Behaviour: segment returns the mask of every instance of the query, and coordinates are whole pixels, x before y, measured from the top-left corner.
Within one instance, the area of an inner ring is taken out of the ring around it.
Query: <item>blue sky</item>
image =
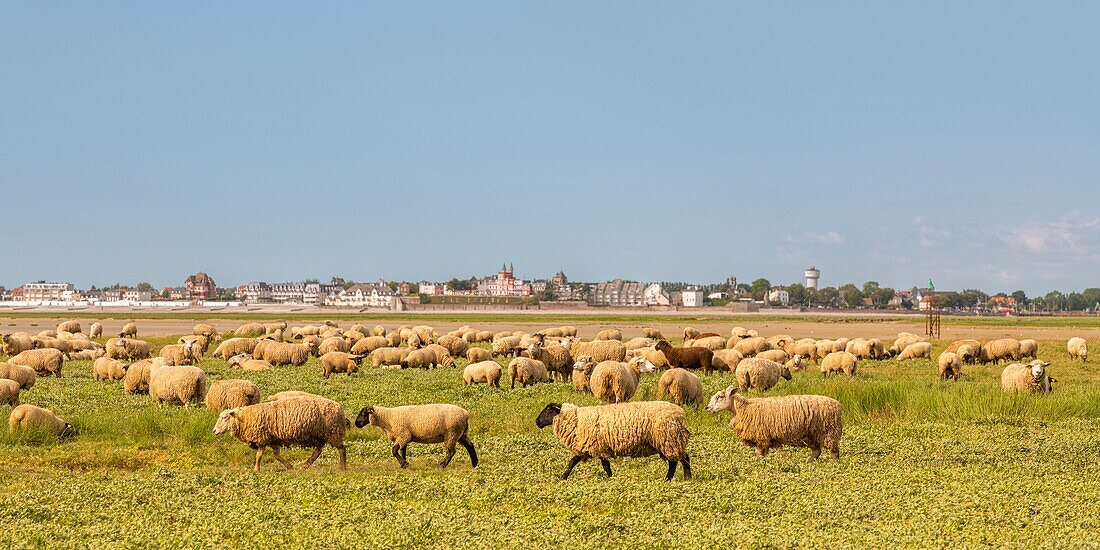
[[[6,256],[0,279],[7,287],[38,278],[87,284],[146,281],[173,286],[198,269],[207,270],[221,284],[337,275],[357,279],[438,279],[488,273],[507,260],[525,277],[545,277],[562,268],[573,279],[720,280],[729,275],[794,283],[808,264],[820,266],[824,286],[871,280],[902,288],[934,279],[938,287],[1038,292],[1100,286],[1100,218],[1094,197],[1100,186],[1099,4],[1094,3],[930,2],[909,6],[855,3],[327,3],[50,4],[27,2],[0,5],[0,171]]]

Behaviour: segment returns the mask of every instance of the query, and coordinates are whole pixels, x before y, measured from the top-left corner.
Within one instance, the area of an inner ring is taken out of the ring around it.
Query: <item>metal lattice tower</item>
[[[927,295],[928,300],[928,304],[925,310],[925,334],[931,339],[939,339],[941,336],[941,322],[942,298],[933,293]]]

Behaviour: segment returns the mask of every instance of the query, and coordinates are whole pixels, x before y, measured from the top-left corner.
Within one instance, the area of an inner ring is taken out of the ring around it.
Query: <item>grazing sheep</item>
[[[642,368],[649,372],[648,366],[637,362],[628,364],[615,361],[603,361],[595,365],[588,377],[589,390],[598,400],[614,403],[619,403],[629,401],[637,391]]]
[[[820,367],[821,372],[824,378],[833,373],[842,373],[848,376],[855,376],[857,372],[858,361],[859,359],[856,355],[846,351],[839,351],[828,354],[821,362]]]
[[[386,347],[374,350],[368,356],[372,365],[377,367],[386,366],[400,366],[404,359],[412,350],[408,348]]]
[[[193,353],[196,359],[196,360],[202,358],[206,353],[209,347],[210,339],[202,335],[184,335],[177,340],[177,344],[184,344],[191,343],[193,347]]]
[[[255,338],[240,337],[227,339],[220,343],[211,355],[219,359],[226,360],[237,355],[244,354],[252,355],[259,341]]]
[[[579,357],[583,355],[591,356],[596,361],[614,360],[615,361],[624,361],[626,357],[626,350],[625,346],[621,341],[615,340],[583,342],[577,341],[573,342],[568,346],[570,354],[574,357]]]
[[[291,365],[298,366],[303,365],[317,348],[312,342],[295,343],[277,342],[272,342],[262,347],[262,358],[274,365]],[[260,345],[257,345],[257,350],[261,349]]]
[[[259,338],[262,341],[285,342],[284,331],[280,329],[271,332],[265,333],[263,336]]]
[[[817,395],[796,395],[750,399],[737,395],[735,385],[715,394],[706,408],[710,414],[728,410],[733,414],[730,427],[742,442],[755,448],[758,456],[765,457],[771,448],[778,448],[784,445],[799,447],[809,447],[811,451],[808,461],[813,462],[819,457],[822,449],[828,449],[833,459],[839,459],[839,445],[843,430],[841,404],[833,398]]]
[[[659,399],[666,399],[680,405],[702,401],[702,385],[700,379],[693,373],[684,369],[675,368],[665,371],[658,380],[657,395]]]
[[[45,348],[60,350],[63,354],[67,354],[71,349],[71,345],[69,341],[54,337],[35,337],[38,343],[35,349],[47,349]]]
[[[998,364],[1002,361],[1015,360],[1019,360],[1020,356],[1020,344],[1019,340],[1008,338],[1003,338],[988,342],[980,347],[978,361],[984,365],[989,363]]]
[[[135,322],[129,322],[124,325],[122,329],[118,335],[119,338],[137,338],[138,334],[138,328]]]
[[[793,336],[785,334],[780,334],[765,338],[771,349],[781,348],[785,348],[790,344],[796,340]]]
[[[932,345],[928,342],[918,342],[906,346],[897,357],[898,361],[910,360],[920,358],[931,358],[931,353]]]
[[[805,359],[802,355],[796,354],[789,359],[784,365],[789,372],[801,371],[805,369],[807,365],[807,361]]]
[[[569,350],[559,345],[554,345],[544,346],[538,343],[532,343],[523,354],[527,357],[541,361],[546,367],[549,372],[557,375],[563,381],[571,376],[574,362],[571,354]]]
[[[12,356],[16,355],[24,351],[35,349],[38,345],[38,341],[28,335],[18,334],[7,334],[3,336],[3,344],[2,351],[3,355]]]
[[[438,338],[437,344],[446,348],[450,355],[454,357],[462,357],[470,346],[464,339],[453,336],[444,335]]]
[[[387,334],[387,330],[381,325],[377,325],[373,327],[372,334],[375,336],[384,336]]]
[[[101,323],[97,322],[92,322],[89,328],[89,338],[101,338],[103,328]]]
[[[35,384],[37,378],[37,374],[33,368],[21,365],[14,364],[7,362],[0,362],[0,378],[12,380],[20,384],[21,389],[26,390],[32,388]]]
[[[208,409],[219,412],[224,410],[256,404],[260,402],[260,389],[253,381],[240,379],[222,379],[214,382],[210,387],[205,399],[205,403]]]
[[[976,347],[972,346],[969,344],[965,344],[959,347],[958,346],[956,353],[962,359],[964,363],[972,365],[976,363],[980,350],[980,346]]]
[[[597,363],[591,356],[580,356],[575,363],[571,377],[571,382],[575,390],[581,392],[590,392],[589,381],[589,376]]]
[[[459,406],[448,404],[429,404],[425,405],[411,405],[389,408],[376,405],[364,407],[356,418],[355,425],[360,429],[370,424],[382,429],[392,442],[391,452],[402,468],[408,468],[407,448],[410,443],[433,444],[442,443],[446,451],[438,466],[446,468],[454,456],[457,444],[461,444],[469,454],[472,467],[478,467],[478,457],[474,446],[468,437],[469,412]]]
[[[522,349],[520,339],[517,337],[509,335],[501,338],[494,339],[491,345],[491,352],[493,357],[515,355]]]
[[[831,352],[836,351],[836,341],[828,339],[816,340],[815,351],[809,358],[818,362]]]
[[[699,331],[692,327],[685,327],[682,333],[684,341],[697,338],[700,333]]]
[[[198,402],[202,400],[205,394],[207,383],[205,373],[199,367],[169,365],[162,361],[150,364],[149,373],[149,394],[153,401],[160,403],[176,404],[187,406],[193,401]]]
[[[970,339],[963,339],[961,340],[957,340],[953,342],[946,348],[945,352],[953,352],[957,353],[960,347],[964,345],[969,345],[975,350],[980,350],[981,344],[978,340]]]
[[[74,333],[78,333],[82,332],[80,321],[71,320],[69,321],[65,321],[58,324],[56,329],[58,333],[63,332]]]
[[[712,358],[712,368],[719,370],[728,370],[732,372],[736,369],[737,364],[744,358],[741,353],[734,349],[726,349],[715,351]]]
[[[320,359],[321,366],[323,371],[323,378],[328,379],[332,373],[345,373],[349,376],[359,370],[364,355],[349,354],[345,352],[334,351],[325,354]]]
[[[29,404],[22,404],[15,407],[12,411],[9,418],[9,433],[13,433],[18,429],[25,430],[34,426],[41,426],[47,428],[57,437],[64,437],[74,433],[73,427],[55,415],[52,411]]]
[[[150,371],[153,362],[164,363],[162,358],[154,359],[143,359],[130,364],[126,369],[123,381],[124,393],[131,394],[144,393],[148,393],[149,389]]]
[[[106,344],[107,357],[114,359],[134,361],[133,360],[149,358],[152,356],[148,342],[127,338],[120,337],[109,339]]]
[[[391,346],[391,342],[386,337],[380,336],[369,336],[359,340],[351,347],[350,352],[357,354],[371,354],[374,350],[386,347],[398,347],[396,346]]]
[[[511,388],[514,389],[518,380],[523,388],[539,383],[550,382],[550,378],[545,364],[541,361],[521,356],[513,359],[508,365],[508,375],[511,382]]]
[[[1010,393],[1047,394],[1051,391],[1051,379],[1047,370],[1051,363],[1040,360],[1035,360],[1026,365],[1016,363],[1009,365],[1002,371],[1001,381],[1003,392]]]
[[[233,332],[236,337],[258,337],[264,335],[267,331],[264,325],[259,323],[246,323],[241,325],[235,330]]]
[[[407,353],[399,363],[402,369],[411,368],[420,368],[427,369],[441,366],[439,356],[433,349],[413,349]]]
[[[806,357],[811,357],[817,352],[817,344],[816,340],[810,339],[802,339],[789,343],[781,348],[787,353],[788,357],[783,359],[785,362],[790,356],[799,355]]]
[[[699,338],[686,342],[685,343],[684,347],[696,347],[709,349],[715,351],[725,348],[727,341],[724,337],[717,335],[710,335],[708,336],[702,336]]]
[[[318,350],[319,355],[323,356],[330,352],[349,352],[351,347],[346,340],[338,336],[331,336],[321,341]]]
[[[617,329],[607,329],[597,333],[595,340],[600,341],[613,340],[617,340],[622,341],[623,337],[622,331]]]
[[[937,359],[939,377],[943,380],[951,379],[957,381],[961,378],[963,361],[958,354],[950,352],[944,352]]]
[[[739,386],[742,391],[753,388],[763,391],[766,391],[778,384],[780,377],[789,381],[792,377],[791,373],[783,364],[773,361],[756,357],[745,359],[738,364],[735,373]]]
[[[89,349],[80,351],[72,352],[68,354],[68,361],[93,361],[104,356],[105,351],[101,349]]]
[[[1071,359],[1078,359],[1082,362],[1087,362],[1088,352],[1086,339],[1075,337],[1069,339],[1067,343],[1067,350]]]
[[[691,479],[690,461],[687,449],[690,434],[685,425],[683,408],[661,400],[586,407],[579,407],[570,403],[549,403],[536,418],[536,426],[541,429],[553,425],[554,433],[573,456],[561,478],[567,480],[578,463],[591,459],[599,459],[605,473],[610,477],[612,473],[609,460],[621,457],[644,457],[656,454],[668,463],[666,482],[671,480],[678,464],[682,464],[684,480]]]
[[[220,413],[214,431],[215,436],[228,432],[235,438],[256,449],[254,471],[258,472],[263,455],[267,447],[271,447],[275,457],[288,471],[294,467],[280,455],[280,448],[292,446],[312,447],[314,451],[303,465],[303,469],[311,466],[319,456],[327,443],[339,451],[339,469],[346,470],[346,449],[343,441],[346,430],[350,425],[342,407],[336,402],[317,396],[301,396],[280,399],[243,407],[225,410]]]
[[[21,388],[20,383],[10,379],[0,378],[0,405],[8,405],[14,407],[18,406],[20,404],[19,399]]]
[[[650,327],[642,328],[642,333],[643,337],[654,340],[660,340],[665,339],[659,329]]]
[[[438,365],[442,367],[455,367],[454,359],[446,348],[437,343],[427,344],[423,349],[427,349],[433,351],[436,355]]]
[[[14,364],[33,368],[38,375],[47,375],[52,374],[58,378],[62,378],[63,354],[60,350],[50,348],[43,349],[35,349],[22,352],[10,358],[8,362]]]
[[[228,363],[230,368],[239,368],[245,371],[253,372],[260,371],[270,370],[274,368],[270,362],[260,359],[253,359],[251,355],[247,354],[241,354],[231,357]]]
[[[656,342],[652,339],[645,337],[636,337],[624,342],[624,345],[628,353],[634,350],[643,348],[652,347]]]
[[[756,337],[750,337],[738,340],[734,342],[732,348],[738,351],[744,357],[751,357],[757,354],[771,349],[771,345],[763,338],[758,336]],[[726,345],[729,346],[729,341]]]
[[[700,369],[705,373],[711,369],[711,365],[714,352],[710,349],[701,347],[696,347],[674,348],[666,341],[662,340],[656,344],[655,349],[661,352],[665,355],[669,365],[675,368]]]
[[[1020,340],[1020,351],[1021,359],[1028,358],[1037,359],[1038,344],[1036,340],[1032,339]]]
[[[782,349],[772,349],[760,353],[755,356],[755,358],[762,359],[779,363],[784,363],[790,358],[790,354],[786,351]]]
[[[474,363],[488,361],[492,358],[490,351],[483,348],[472,347],[467,350],[465,355],[468,363]]]
[[[845,351],[854,355],[860,359],[865,359],[878,360],[886,357],[886,351],[880,339],[868,339],[858,338],[849,342],[845,347]]]
[[[280,321],[276,322],[270,322],[264,324],[265,334],[270,334],[279,331],[284,331],[288,329],[288,324],[284,321]]]
[[[469,364],[463,371],[463,379],[465,385],[480,383],[486,383],[491,386],[500,387],[500,380],[503,370],[499,363],[491,360],[485,360]]]
[[[735,339],[743,339],[749,337],[748,332],[745,328],[737,326],[731,329],[731,337]]]
[[[102,357],[95,360],[93,367],[93,376],[95,380],[123,380],[128,366],[120,361],[106,357]]]
[[[928,342],[927,338],[906,332],[901,332],[890,347],[888,348],[887,353],[890,356],[896,356],[901,353],[910,345],[918,343],[926,343]]]
[[[199,323],[195,325],[191,334],[205,336],[210,341],[220,341],[221,337],[220,335],[212,325]]]
[[[197,362],[193,342],[189,342],[185,344],[166,345],[162,347],[158,356],[164,358],[166,364],[172,366],[193,365]]]

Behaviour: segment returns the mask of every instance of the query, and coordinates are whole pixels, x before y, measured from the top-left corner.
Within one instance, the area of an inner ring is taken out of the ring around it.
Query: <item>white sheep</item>
[[[12,406],[14,407],[20,404],[19,399],[21,388],[19,383],[13,380],[4,378],[0,378],[0,404]]]
[[[1067,344],[1067,350],[1071,359],[1076,359],[1087,363],[1088,352],[1086,339],[1078,337],[1068,339]]]
[[[408,468],[407,448],[410,443],[433,444],[442,443],[447,451],[438,466],[446,468],[454,456],[457,444],[461,444],[467,451],[470,457],[472,467],[478,467],[478,457],[474,446],[468,437],[469,421],[469,413],[461,407],[450,404],[429,404],[425,405],[410,405],[390,408],[376,405],[364,407],[359,413],[355,422],[356,427],[362,428],[369,424],[382,429],[391,441],[391,452],[402,468]]]
[[[204,371],[198,367],[166,365],[163,361],[150,364],[149,372],[149,395],[156,402],[188,406],[193,401],[202,401],[206,391],[206,377]]]
[[[339,450],[339,469],[346,470],[346,449],[343,441],[346,430],[350,424],[341,406],[336,402],[317,396],[297,396],[221,411],[214,429],[215,436],[228,432],[235,438],[256,449],[254,471],[258,472],[263,455],[267,447],[271,447],[275,457],[288,471],[294,467],[280,455],[280,448],[290,446],[312,447],[314,451],[302,468],[310,467],[319,456],[327,443]]]
[[[1047,371],[1050,363],[1039,360],[1035,360],[1026,365],[1016,363],[1008,365],[1002,372],[1001,377],[1002,388],[1005,393],[1012,393],[1045,394],[1050,393],[1052,380]]]
[[[697,375],[685,369],[675,368],[665,371],[658,380],[657,396],[661,399],[667,399],[679,405],[698,402],[702,400],[702,384]]]
[[[730,427],[744,444],[755,447],[758,456],[765,457],[771,448],[778,448],[784,445],[811,448],[809,462],[816,461],[823,448],[828,450],[833,459],[839,458],[839,445],[843,430],[841,404],[833,398],[817,395],[801,395],[748,399],[736,394],[737,386],[731,386],[715,394],[706,408],[707,412],[714,414],[729,410],[732,414]]]
[[[20,429],[25,430],[37,426],[44,427],[58,437],[70,436],[74,431],[73,427],[60,418],[50,410],[27,404],[20,404],[13,409],[9,417],[9,433],[13,433]]]
[[[242,407],[260,403],[260,389],[253,381],[241,379],[224,379],[216,381],[210,386],[205,399],[205,403],[208,409],[219,412],[228,409]]]
[[[503,370],[500,364],[491,360],[485,360],[469,364],[463,371],[463,379],[465,385],[480,383],[486,383],[491,386],[500,387],[500,380]]]
[[[9,379],[15,381],[20,384],[21,389],[26,390],[31,388],[35,385],[37,374],[33,368],[8,362],[0,362],[0,378]]]

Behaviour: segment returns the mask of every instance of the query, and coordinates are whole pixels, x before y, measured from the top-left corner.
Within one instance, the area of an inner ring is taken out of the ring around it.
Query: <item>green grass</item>
[[[147,396],[124,395],[118,382],[95,382],[88,362],[66,363],[64,379],[43,378],[21,399],[54,410],[78,429],[76,437],[60,441],[42,432],[0,436],[0,544],[6,547],[168,546],[295,547],[510,547],[535,544],[548,547],[929,546],[1006,546],[1059,547],[1095,544],[1100,492],[1100,377],[1094,364],[1070,363],[1056,341],[1043,341],[1040,348],[1060,382],[1052,395],[1039,397],[1003,394],[998,382],[1000,367],[967,367],[960,383],[939,382],[932,360],[863,362],[860,377],[823,379],[811,369],[781,383],[771,394],[814,393],[836,396],[844,406],[845,433],[840,460],[806,464],[806,449],[780,449],[762,460],[732,437],[728,415],[711,416],[699,407],[686,408],[695,480],[663,483],[664,467],[657,458],[616,460],[613,479],[603,478],[596,463],[583,463],[569,481],[558,481],[569,455],[549,430],[537,430],[533,418],[550,401],[595,402],[560,383],[513,390],[462,386],[460,368],[413,371],[366,369],[357,375],[322,380],[316,358],[304,366],[259,373],[234,372],[218,359],[201,362],[211,380],[228,377],[251,378],[268,394],[294,388],[323,394],[340,402],[351,417],[365,404],[456,403],[471,411],[471,435],[483,463],[474,471],[461,448],[448,470],[437,469],[441,446],[410,446],[411,470],[399,470],[382,432],[375,428],[348,431],[349,472],[335,470],[335,453],[328,448],[311,471],[283,472],[269,455],[260,475],[250,471],[254,453],[239,441],[211,434],[216,415],[204,409],[154,405]],[[708,395],[736,382],[730,374],[713,374],[702,379]],[[657,376],[646,375],[636,400],[654,397]],[[305,460],[307,450],[284,452],[295,463]]]

